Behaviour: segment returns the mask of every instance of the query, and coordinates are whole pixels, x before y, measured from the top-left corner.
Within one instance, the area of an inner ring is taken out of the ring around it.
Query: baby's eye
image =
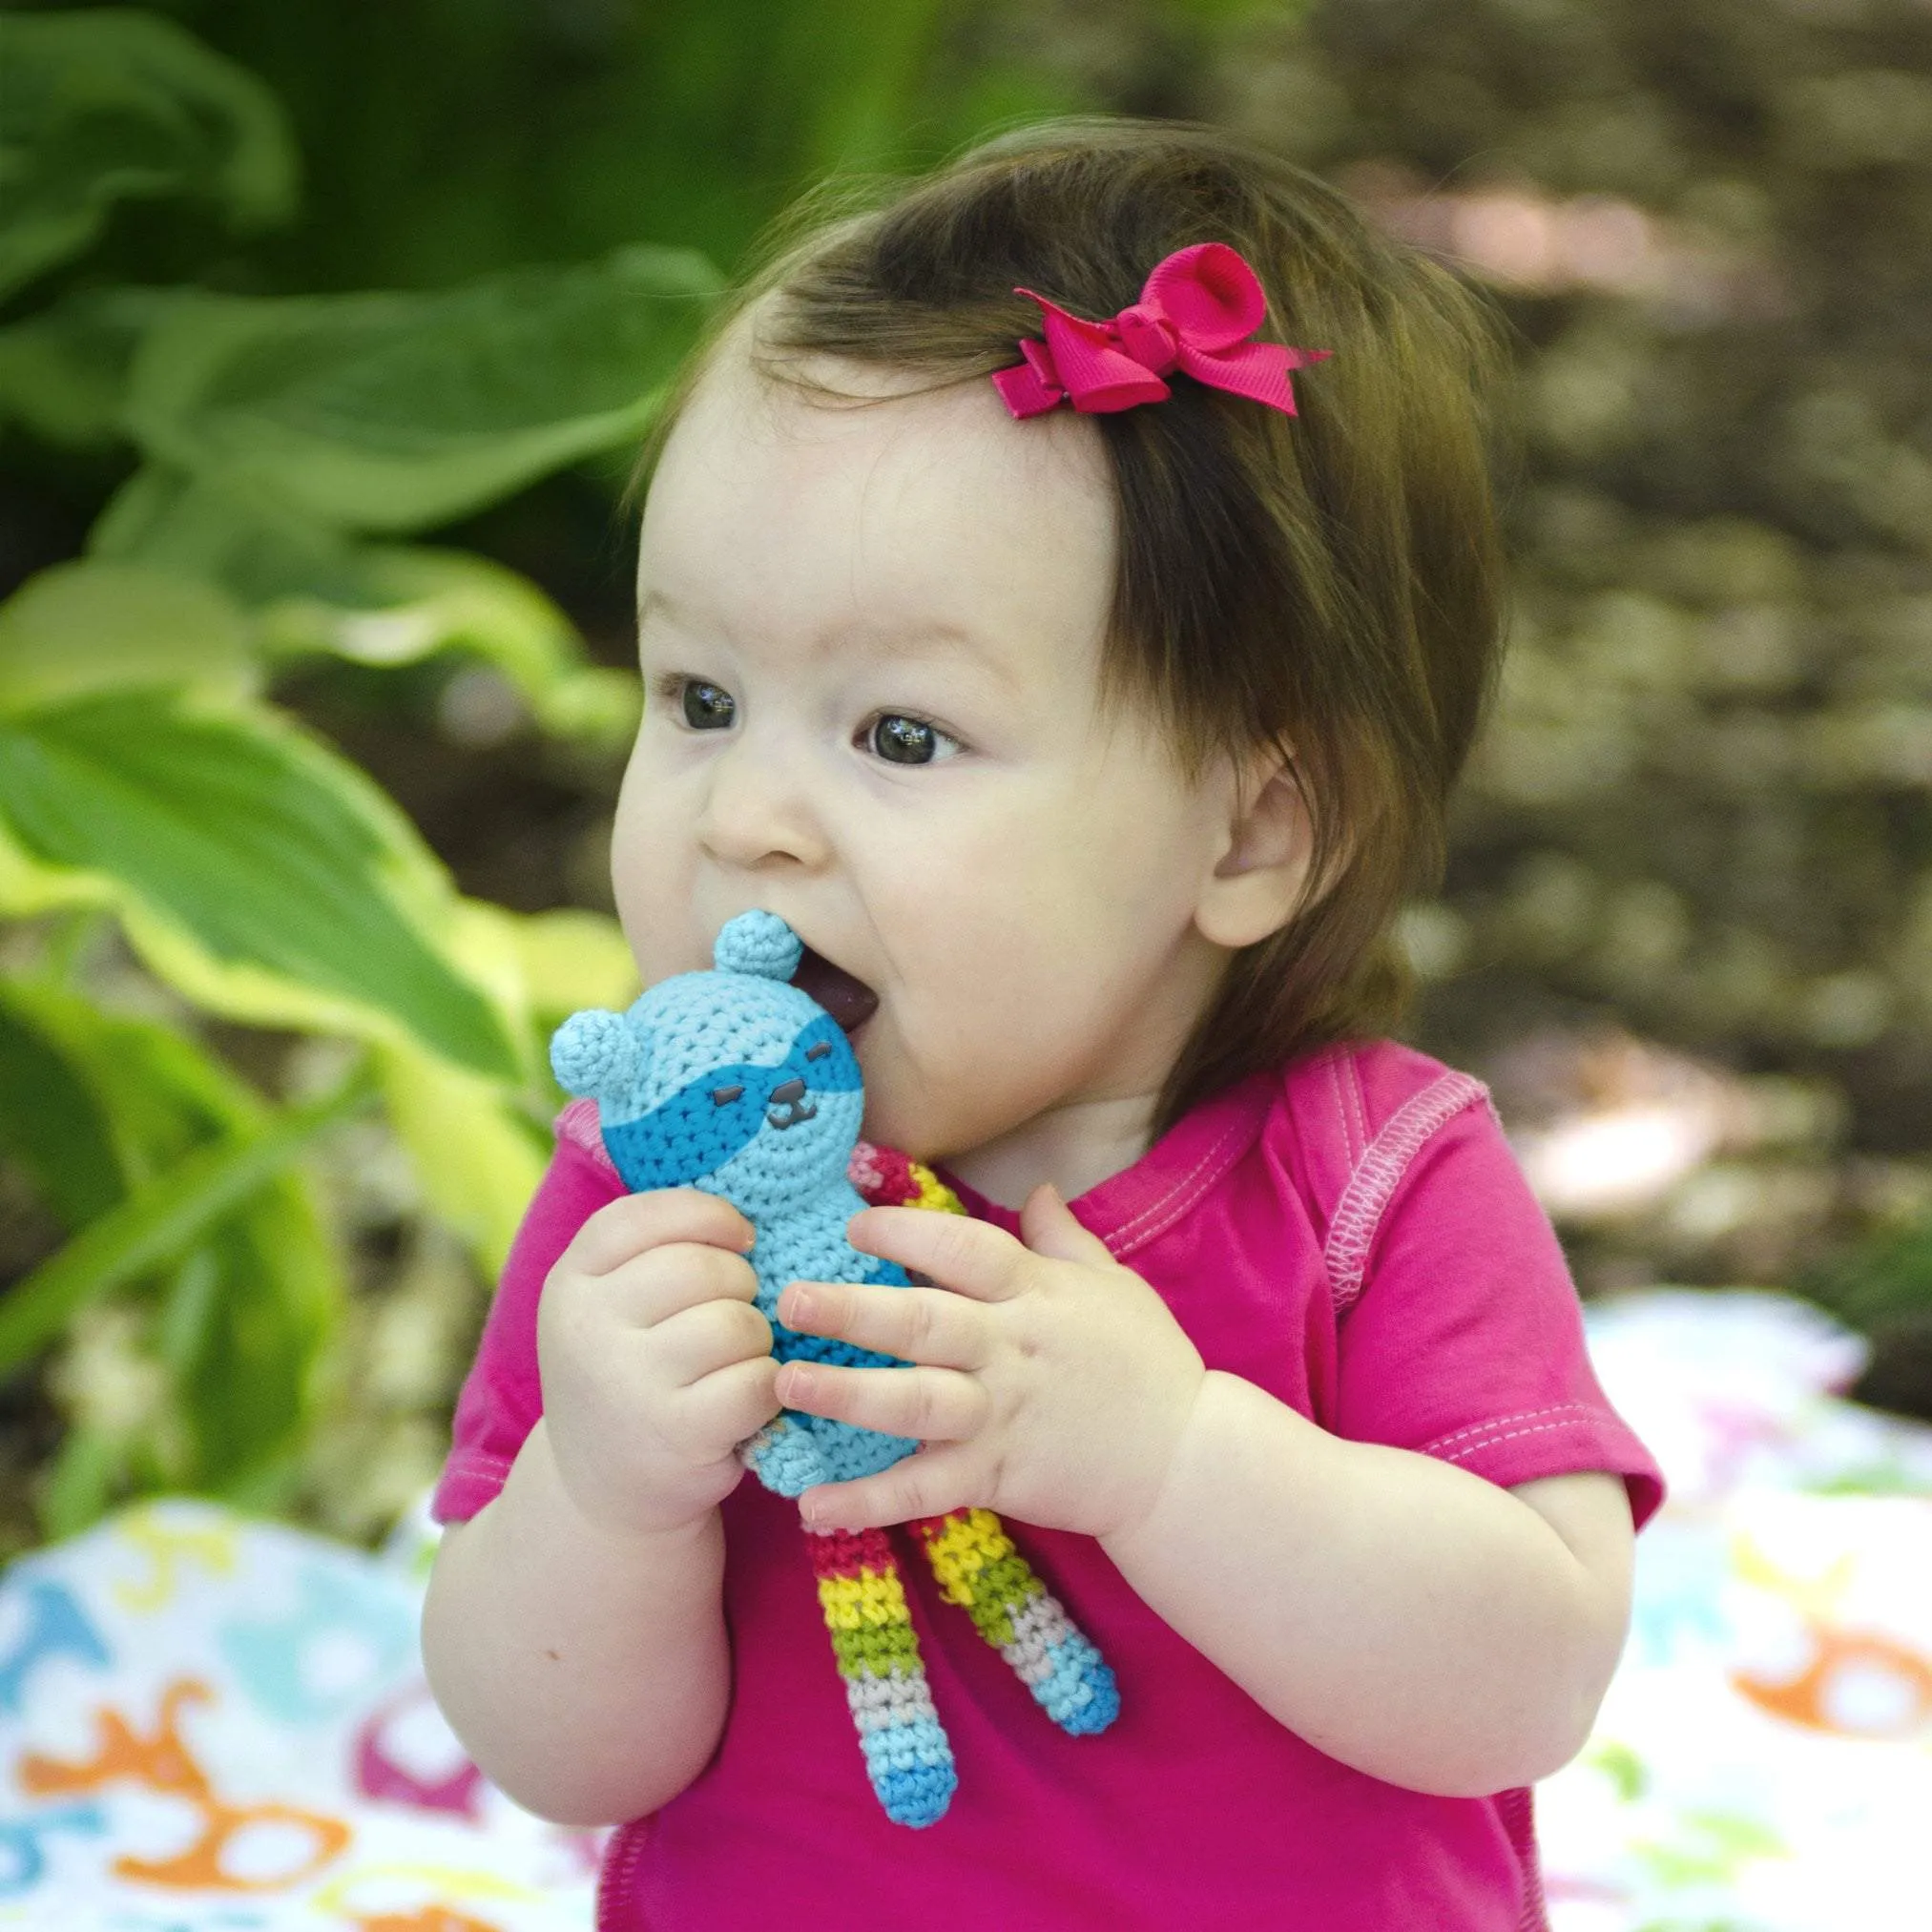
[[[715,1105],[721,1106],[730,1104],[742,1096],[744,1090],[741,1085],[728,1085],[713,1090],[712,1096]]]
[[[684,720],[694,731],[727,729],[735,721],[736,702],[730,694],[714,684],[695,679],[681,681],[681,704]]]
[[[874,718],[862,731],[866,747],[883,760],[904,764],[925,764],[956,755],[961,748],[959,741],[925,720],[901,714],[883,714]]]

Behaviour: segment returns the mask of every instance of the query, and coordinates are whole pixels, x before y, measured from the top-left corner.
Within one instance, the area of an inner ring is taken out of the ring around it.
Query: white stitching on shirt
[[[1339,1059],[1339,1072],[1346,1104],[1350,1112],[1350,1148],[1352,1164],[1360,1161],[1371,1144],[1366,1099],[1362,1089],[1359,1057],[1352,1052]]]
[[[1118,1228],[1105,1243],[1117,1260],[1164,1232],[1188,1211],[1225,1171],[1227,1149],[1247,1132],[1249,1124],[1244,1118],[1233,1122],[1187,1174]],[[1144,1229],[1141,1224],[1163,1213],[1166,1217]]]
[[[1423,1451],[1426,1453],[1459,1441],[1467,1436],[1501,1427],[1511,1423],[1533,1421],[1539,1417],[1572,1412],[1590,1414],[1596,1413],[1584,1404],[1575,1402],[1566,1402],[1530,1411],[1519,1412],[1489,1419],[1455,1431],[1431,1441]]]
[[[512,1466],[512,1461],[485,1451],[466,1450],[450,1456],[446,1466],[450,1472],[460,1475],[497,1477],[506,1475]]]
[[[1512,1430],[1485,1442],[1471,1444],[1452,1455],[1436,1459],[1451,1464],[1459,1462],[1468,1456],[1515,1438],[1574,1426],[1571,1420],[1537,1423],[1526,1428]]]
[[[1469,1075],[1448,1071],[1405,1103],[1387,1122],[1362,1154],[1338,1202],[1323,1251],[1336,1313],[1339,1317],[1361,1292],[1369,1251],[1387,1204],[1419,1151],[1437,1131],[1476,1100],[1487,1100],[1487,1089]]]
[[[1363,1152],[1366,1138],[1351,1108],[1349,1091],[1343,1078],[1343,1052],[1339,1049],[1330,1049],[1325,1056],[1325,1070],[1334,1102],[1338,1125],[1351,1172]]]

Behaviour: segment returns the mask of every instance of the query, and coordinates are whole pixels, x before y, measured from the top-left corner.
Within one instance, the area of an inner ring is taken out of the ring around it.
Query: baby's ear
[[[1232,806],[1225,847],[1204,883],[1196,910],[1195,926],[1213,943],[1235,951],[1255,944],[1285,926],[1306,903],[1313,852],[1313,828],[1306,799],[1292,758],[1276,751],[1254,759],[1231,787]]]
[[[640,1030],[623,1015],[599,1008],[574,1013],[560,1026],[551,1043],[551,1063],[560,1086],[577,1096],[602,1097],[633,1085],[644,1070],[646,1054]]]

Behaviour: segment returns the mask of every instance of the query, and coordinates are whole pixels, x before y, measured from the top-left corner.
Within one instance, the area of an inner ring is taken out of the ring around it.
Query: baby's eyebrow
[[[972,628],[945,619],[932,619],[904,625],[874,622],[826,627],[810,640],[813,655],[829,656],[855,650],[868,657],[895,661],[918,657],[949,657],[981,669],[1003,686],[1015,689],[1019,681],[1011,665]],[[692,610],[653,587],[641,592],[636,619],[640,632],[649,619],[658,617],[681,631],[703,632],[707,627]]]
[[[1013,687],[1018,682],[1012,666],[978,634],[967,627],[941,620],[901,628],[888,624],[843,627],[822,634],[817,641],[818,649],[829,654],[855,647],[868,656],[899,663],[913,658],[949,658],[982,671],[1003,686]]]

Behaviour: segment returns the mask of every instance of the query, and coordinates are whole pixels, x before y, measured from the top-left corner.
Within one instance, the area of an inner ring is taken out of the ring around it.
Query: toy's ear
[[[789,981],[799,965],[804,947],[785,921],[764,910],[750,910],[732,919],[721,928],[714,948],[714,964],[717,969],[750,974],[782,982]]]
[[[592,1008],[570,1016],[558,1028],[551,1044],[551,1063],[560,1085],[568,1091],[580,1096],[601,1097],[632,1084],[644,1069],[645,1054],[639,1031],[620,1013]]]

